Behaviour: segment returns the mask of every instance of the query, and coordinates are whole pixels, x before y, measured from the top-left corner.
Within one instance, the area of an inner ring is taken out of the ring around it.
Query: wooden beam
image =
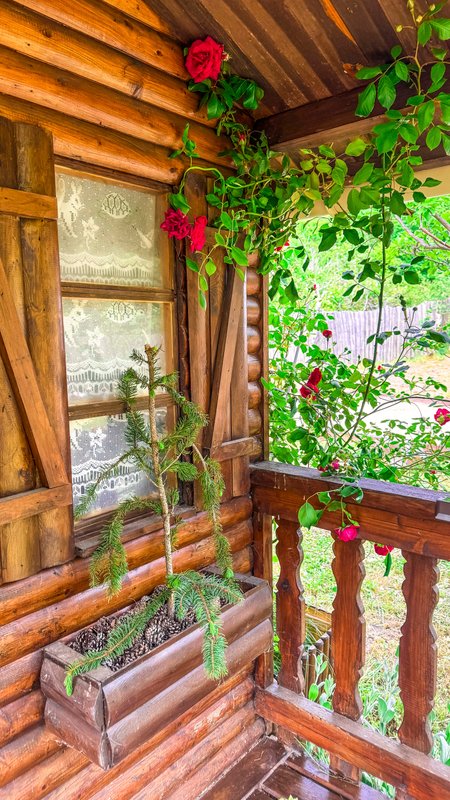
[[[337,756],[345,755],[346,760],[377,777],[407,791],[417,800],[442,800],[450,797],[450,769],[437,761],[409,747],[368,729],[361,724],[329,710],[290,691],[275,685],[265,690],[257,689],[255,704],[257,712],[267,720],[288,730]]]
[[[69,483],[65,467],[56,438],[45,408],[28,347],[14,303],[6,273],[2,262],[0,262],[0,316],[1,320],[0,339],[0,350],[17,403],[21,411],[22,420],[36,461],[47,486],[52,489]]]
[[[0,187],[0,213],[23,217],[46,219],[57,219],[57,209],[56,198],[35,193],[17,190],[9,188]]]
[[[70,484],[65,484],[51,489],[43,488],[29,491],[6,497],[0,498],[0,525],[8,524],[17,520],[37,515],[50,510],[70,506],[72,503],[72,490]]]
[[[209,413],[210,423],[205,435],[205,446],[213,448],[218,446],[222,442],[226,415],[226,406],[229,402],[228,393],[232,373],[242,307],[242,282],[236,270],[231,268],[224,301],[224,308],[217,349]]]

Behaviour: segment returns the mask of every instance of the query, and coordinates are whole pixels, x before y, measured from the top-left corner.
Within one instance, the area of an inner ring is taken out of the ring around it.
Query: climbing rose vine
[[[198,152],[186,125],[179,150],[172,155],[186,155],[188,164],[179,186],[170,196],[170,206],[162,226],[169,236],[188,241],[186,266],[198,275],[199,304],[205,309],[209,277],[215,273],[214,252],[220,248],[225,262],[243,278],[250,254],[259,253],[260,272],[270,274],[270,299],[277,298],[279,309],[271,348],[281,355],[272,357],[271,379],[266,384],[273,410],[272,437],[277,458],[319,468],[323,475],[340,476],[328,491],[316,492],[299,510],[299,521],[305,528],[317,525],[325,512],[341,520],[335,537],[349,541],[363,534],[353,516],[364,495],[359,479],[367,477],[439,488],[441,478],[450,477],[448,424],[450,411],[445,405],[436,409],[434,420],[423,420],[388,430],[369,419],[376,410],[423,397],[434,402],[445,402],[445,387],[429,378],[420,387],[407,374],[407,360],[413,353],[444,349],[450,342],[448,332],[428,320],[423,323],[410,314],[401,296],[406,332],[382,330],[382,314],[388,287],[417,286],[427,276],[426,260],[415,242],[401,260],[392,257],[392,237],[397,221],[408,229],[413,213],[408,198],[420,205],[426,200],[424,190],[440,182],[416,170],[422,166],[422,147],[434,151],[440,144],[450,156],[450,95],[446,91],[450,20],[440,16],[445,3],[433,3],[424,14],[416,14],[413,0],[407,1],[417,46],[405,53],[400,44],[394,46],[386,63],[360,68],[357,77],[366,82],[355,112],[360,117],[370,117],[377,101],[386,114],[367,135],[357,137],[341,149],[328,144],[298,150],[293,159],[291,154],[272,151],[263,130],[250,130],[241,111],[257,109],[264,92],[254,81],[233,74],[224,46],[209,37],[194,42],[186,51],[186,68],[191,77],[188,88],[197,94],[210,119],[217,119],[217,132],[227,134],[235,170],[227,177],[218,168],[197,163]],[[299,224],[309,217],[318,203],[328,211],[328,219],[320,226],[320,253],[346,244],[348,261],[342,274],[342,293],[353,303],[364,302],[378,313],[373,333],[368,339],[373,354],[353,365],[345,354],[338,356],[332,323],[318,310],[319,290],[315,282],[306,294],[295,278],[293,266],[308,279],[310,254],[299,233]],[[215,233],[205,253],[205,218],[193,218],[184,190],[188,174],[198,171],[211,178],[207,203],[216,210]],[[383,359],[383,344],[393,335],[402,336],[401,356],[392,364]],[[291,365],[286,355],[287,344],[295,344],[302,356],[300,364]],[[392,545],[376,544],[374,551],[385,559],[389,571]],[[401,383],[401,389],[393,387],[392,378]],[[436,263],[435,272],[449,266]],[[402,96],[401,108],[396,108],[397,97]],[[319,333],[321,344],[310,338]]]

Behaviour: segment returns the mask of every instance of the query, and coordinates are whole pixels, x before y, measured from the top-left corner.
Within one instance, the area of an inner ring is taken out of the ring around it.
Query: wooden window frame
[[[175,253],[170,239],[161,236],[161,262],[166,266],[165,279],[166,286],[162,288],[87,283],[75,281],[66,281],[61,278],[61,298],[73,298],[106,300],[110,299],[127,300],[131,302],[144,302],[161,303],[165,305],[167,318],[164,322],[164,334],[168,333],[168,338],[171,346],[166,358],[166,367],[168,372],[176,371],[178,358],[178,326],[179,300],[176,293],[175,270]],[[162,221],[163,213],[167,206],[168,195],[172,190],[172,186],[136,176],[63,158],[55,158],[55,169],[59,174],[64,173],[92,180],[98,179],[113,185],[145,191],[157,196],[157,215]],[[125,405],[119,400],[110,399],[87,401],[83,403],[69,404],[68,411],[69,423],[76,420],[118,415],[125,411]],[[77,540],[98,536],[102,528],[114,512],[113,508],[95,513],[74,524],[75,544],[77,552]],[[139,511],[128,514],[125,521],[125,531],[128,523],[132,533],[126,531],[126,538],[134,538],[143,534],[149,521],[155,520],[155,515],[148,511]],[[159,394],[156,399],[157,407],[167,409],[167,427],[173,427],[176,421],[176,408],[167,394]],[[136,407],[141,410],[146,410],[148,403],[146,396],[137,399]],[[85,548],[81,547],[78,551],[78,555],[84,555]],[[135,525],[139,521],[141,526]]]

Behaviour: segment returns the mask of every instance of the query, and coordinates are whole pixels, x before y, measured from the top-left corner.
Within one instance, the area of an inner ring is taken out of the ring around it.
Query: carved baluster
[[[404,708],[403,720],[398,732],[399,737],[402,742],[426,754],[430,753],[433,743],[433,738],[428,719],[429,715],[432,710],[436,688],[437,660],[436,633],[432,622],[433,614],[438,598],[438,588],[439,572],[437,559],[413,553],[404,553],[405,558],[403,592],[407,606],[406,618],[401,630],[399,673],[399,681],[400,693]]]
[[[272,517],[257,510],[253,515],[253,529],[254,535],[253,548],[254,554],[253,569],[254,575],[267,581],[272,588],[273,584],[273,543],[272,538],[273,534]],[[255,680],[258,686],[262,688],[266,688],[272,684],[274,676],[273,661],[273,649],[263,654],[257,659],[255,671]]]
[[[298,693],[304,693],[304,679],[302,671],[301,660],[305,635],[305,605],[300,577],[300,568],[303,558],[303,551],[301,545],[302,535],[297,523],[279,519],[277,526],[277,543],[276,550],[280,565],[280,574],[277,586],[277,629],[281,658],[281,668],[278,675],[278,683],[282,686]]]
[[[362,705],[358,685],[365,657],[365,626],[364,611],[360,591],[365,574],[364,561],[364,549],[361,541],[342,542],[336,538],[334,544],[334,558],[332,567],[337,587],[332,616],[332,656],[335,684],[333,700],[333,710],[356,721],[361,717]],[[360,777],[360,771],[339,758],[331,757],[331,768],[348,779],[357,782]]]

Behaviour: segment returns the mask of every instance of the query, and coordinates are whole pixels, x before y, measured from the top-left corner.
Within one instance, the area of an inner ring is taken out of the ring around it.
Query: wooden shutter
[[[209,414],[209,425],[203,436],[202,447],[221,463],[226,485],[223,500],[249,493],[249,455],[255,451],[255,441],[249,436],[248,409],[248,384],[246,310],[246,286],[234,269],[223,261],[223,252],[220,248],[213,251],[212,258],[216,266],[216,273],[209,278],[208,306],[205,312],[198,303],[198,275],[187,269],[187,291],[191,398]],[[194,216],[206,215],[211,223],[213,210],[208,208],[206,199],[208,178],[193,174],[187,178],[186,193]],[[214,243],[214,228],[207,227],[207,246],[212,247]]]
[[[13,581],[70,559],[73,551],[71,512],[70,458],[68,428],[67,397],[57,235],[54,165],[51,134],[37,127],[0,118],[0,544],[1,577],[3,582]]]

